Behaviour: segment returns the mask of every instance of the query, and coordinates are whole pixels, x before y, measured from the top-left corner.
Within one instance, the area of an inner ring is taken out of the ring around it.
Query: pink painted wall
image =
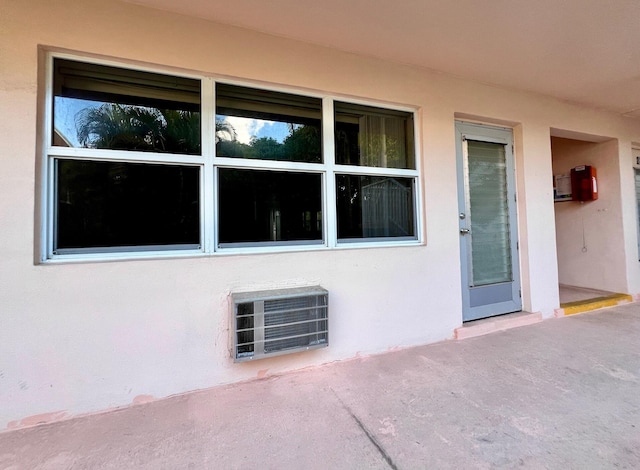
[[[352,357],[451,338],[455,327],[461,325],[461,313],[454,124],[455,116],[514,126],[515,144],[524,309],[550,317],[558,306],[556,241],[552,197],[550,127],[613,137],[625,142],[640,141],[640,126],[634,121],[534,95],[477,84],[418,69],[108,0],[61,1],[31,0],[27,2],[3,2],[0,18],[0,242],[3,248],[0,277],[0,429],[121,406],[136,402]],[[39,220],[37,210],[40,181],[35,168],[39,158],[38,95],[39,52],[47,48],[96,55],[167,70],[173,68],[419,107],[425,244],[421,246],[330,250],[308,252],[36,265]],[[321,283],[330,292],[331,346],[326,349],[246,364],[234,364],[228,356],[227,297],[229,291]],[[636,281],[625,290],[640,292],[640,281]],[[625,226],[635,223],[626,211]],[[638,270],[626,263],[627,271]]]

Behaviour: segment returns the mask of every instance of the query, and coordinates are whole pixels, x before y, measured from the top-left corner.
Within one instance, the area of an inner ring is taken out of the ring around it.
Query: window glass
[[[260,90],[221,84],[216,85],[216,154],[220,157],[234,157],[239,158],[318,163],[322,163],[321,108],[322,101],[317,98],[302,97],[297,95]]]
[[[199,167],[171,165],[70,160],[56,160],[57,185],[56,190],[57,199],[56,250],[94,248],[169,245],[185,245],[196,248],[200,243]]]
[[[415,169],[413,129],[413,117],[412,113],[346,103],[336,102],[334,107],[335,117],[335,134],[336,160],[337,164],[388,168]]]
[[[220,244],[231,243],[245,243],[291,241],[322,241],[322,179],[320,174],[278,171],[270,171],[221,168],[219,172],[219,240]]]
[[[476,287],[503,282],[510,282],[513,278],[512,268],[510,226],[508,193],[506,144],[476,141],[467,139],[468,154],[467,159],[468,196],[469,200],[468,219],[473,231],[471,242],[472,263],[471,286]]]
[[[200,82],[197,80],[59,59],[54,60],[54,107],[52,144],[58,146],[143,151],[199,155],[201,151],[200,96]]]
[[[349,239],[387,237],[408,237],[415,238],[414,215],[414,187],[412,178],[352,175],[336,175],[338,239]]]

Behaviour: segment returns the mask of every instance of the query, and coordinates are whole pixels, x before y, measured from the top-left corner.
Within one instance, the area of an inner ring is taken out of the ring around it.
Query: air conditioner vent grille
[[[233,294],[233,327],[234,335],[233,358],[237,362],[305,350],[328,346],[328,292],[320,287],[309,287],[283,290]]]
[[[301,297],[297,298],[279,299],[269,300],[265,300],[265,313],[272,312],[286,311],[293,310],[297,310],[306,308],[314,306],[315,297]]]

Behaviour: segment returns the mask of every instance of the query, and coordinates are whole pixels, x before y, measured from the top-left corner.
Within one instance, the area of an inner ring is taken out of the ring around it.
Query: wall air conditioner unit
[[[301,351],[320,348],[328,346],[328,291],[321,287],[317,286],[231,294],[233,308],[232,313],[233,348],[232,353],[235,363]]]

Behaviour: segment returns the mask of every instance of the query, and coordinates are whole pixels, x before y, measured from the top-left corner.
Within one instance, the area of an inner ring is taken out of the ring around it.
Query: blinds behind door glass
[[[471,286],[479,286],[503,282],[508,282],[512,280],[509,220],[507,193],[505,145],[474,141],[468,140],[469,197],[470,201],[472,270]]]

